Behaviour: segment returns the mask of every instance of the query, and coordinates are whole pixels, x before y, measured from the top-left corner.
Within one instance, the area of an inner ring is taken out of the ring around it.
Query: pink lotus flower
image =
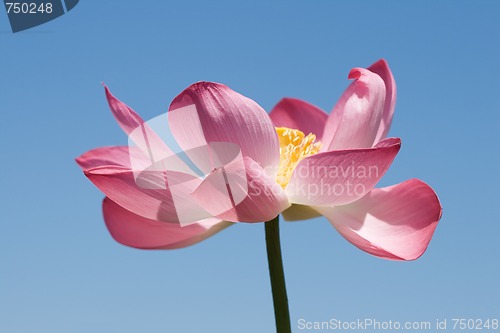
[[[144,151],[144,145],[155,154],[162,150],[171,152],[170,148],[137,113],[116,98],[105,88],[109,106],[120,126],[137,143],[137,147],[107,147],[91,150],[77,159],[85,174],[106,196],[103,203],[104,219],[111,234],[118,242],[133,247],[147,249],[168,249],[184,247],[201,241],[236,222],[266,222],[281,214],[289,221],[324,215],[343,237],[360,249],[378,257],[396,260],[412,260],[421,256],[426,249],[441,215],[441,207],[435,192],[423,182],[415,178],[393,186],[378,189],[374,187],[390,166],[400,148],[401,139],[387,137],[395,106],[396,86],[391,71],[383,59],[368,68],[353,68],[348,77],[353,80],[329,115],[320,109],[304,101],[288,98],[281,100],[268,115],[256,102],[219,83],[201,82],[191,85],[172,101],[168,114],[170,130],[178,144],[198,166],[204,164],[188,153],[197,147],[214,147],[219,143],[229,143],[237,147],[240,158],[217,167],[213,163],[203,176],[198,176],[171,169],[151,171],[151,178],[164,177],[165,188],[149,188],[138,184],[134,149]],[[239,194],[240,199],[227,198],[216,183],[223,176],[230,192]],[[181,211],[197,218],[187,226],[179,225]],[[148,140],[133,138],[138,129]],[[173,187],[182,184],[182,190],[174,192]],[[196,112],[176,112],[190,108]]]

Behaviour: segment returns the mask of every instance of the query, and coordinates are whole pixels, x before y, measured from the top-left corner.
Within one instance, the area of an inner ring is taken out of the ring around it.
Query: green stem
[[[290,317],[289,313],[288,302],[285,279],[282,260],[279,231],[279,214],[277,217],[265,223],[266,243],[270,276],[272,291],[274,306],[275,317],[277,333],[291,333]]]

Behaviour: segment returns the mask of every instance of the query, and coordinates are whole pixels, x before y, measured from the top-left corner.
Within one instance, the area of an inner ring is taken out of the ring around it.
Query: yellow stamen
[[[284,127],[277,127],[276,131],[278,135],[280,146],[280,161],[277,181],[284,189],[289,182],[293,172],[296,167],[301,160],[308,156],[318,153],[321,147],[321,142],[315,142],[316,136],[310,133],[306,136],[301,131]]]

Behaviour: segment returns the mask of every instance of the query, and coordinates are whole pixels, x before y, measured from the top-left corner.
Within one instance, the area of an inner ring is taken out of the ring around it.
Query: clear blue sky
[[[83,1],[65,16],[29,31],[12,35],[5,12],[0,10],[0,111],[2,116],[0,180],[0,333],[183,332],[244,333],[273,332],[274,323],[262,225],[237,225],[194,247],[170,252],[147,252],[124,247],[111,240],[101,217],[101,194],[84,176],[72,159],[93,147],[128,143],[108,109],[101,82],[107,83],[114,93],[148,119],[165,112],[172,98],[188,85],[199,80],[219,81],[256,100],[268,111],[283,96],[299,97],[330,110],[348,83],[347,74],[352,67],[367,66],[381,57],[387,58],[398,84],[398,100],[391,135],[403,138],[403,148],[380,185],[391,185],[416,176],[435,187],[445,212],[427,252],[418,261],[403,263],[378,260],[349,245],[323,218],[282,226],[282,239],[293,327],[300,318],[308,320],[350,319],[372,317],[382,320],[422,320],[500,317],[500,238],[499,152],[500,2],[496,1],[293,1]]]

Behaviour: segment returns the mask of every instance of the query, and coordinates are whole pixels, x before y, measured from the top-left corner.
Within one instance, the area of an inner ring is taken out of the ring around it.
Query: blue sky
[[[321,321],[337,318],[343,320],[371,317],[381,320],[433,322],[437,319],[500,317],[500,277],[499,150],[500,108],[497,101],[500,72],[500,2],[491,1],[421,1],[417,2],[325,1],[81,1],[76,8],[59,19],[25,32],[11,34],[6,13],[0,13],[0,100],[2,153],[0,199],[2,210],[0,225],[0,333],[137,332],[272,332],[274,323],[262,225],[237,225],[194,247],[170,252],[152,252],[130,249],[113,242],[106,229],[100,212],[102,194],[85,178],[74,162],[74,158],[93,147],[126,144],[127,140],[108,110],[101,82],[107,83],[114,93],[148,119],[165,112],[172,98],[195,80],[219,81],[250,97],[268,110],[284,96],[298,97],[330,110],[348,83],[347,74],[352,67],[367,66],[383,56],[389,61],[399,87],[396,114],[390,134],[403,138],[402,150],[380,184],[385,187],[416,176],[435,187],[445,211],[426,255],[414,262],[388,262],[369,256],[344,241],[324,218],[282,225],[282,241],[293,328],[298,320]]]

